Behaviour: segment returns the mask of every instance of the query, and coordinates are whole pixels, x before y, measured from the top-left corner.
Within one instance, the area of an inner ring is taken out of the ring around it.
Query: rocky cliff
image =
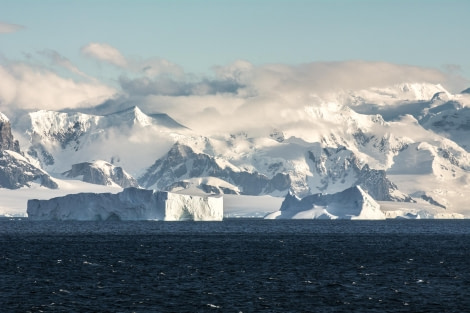
[[[104,161],[97,161],[93,162],[85,162],[72,165],[72,169],[62,174],[69,178],[74,178],[81,177],[82,181],[94,184],[103,185],[111,185],[115,184],[124,188],[131,187],[137,187],[139,186],[136,180],[121,168]]]
[[[4,114],[0,113],[0,188],[16,189],[27,186],[34,182],[46,187],[54,189],[58,187],[57,183],[44,171],[31,164],[22,154],[19,147],[19,142],[13,138],[11,131],[11,125],[9,120]]]

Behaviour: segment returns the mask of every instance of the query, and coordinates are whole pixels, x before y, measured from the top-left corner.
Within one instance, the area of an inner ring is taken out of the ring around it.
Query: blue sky
[[[337,89],[364,88],[379,83],[383,85],[408,81],[425,81],[444,84],[451,92],[458,92],[470,86],[470,41],[466,39],[470,24],[470,1],[462,0],[355,1],[349,0],[312,1],[290,0],[218,0],[176,0],[172,1],[126,0],[104,1],[0,0],[0,109],[7,107],[34,109],[45,107],[55,109],[95,104],[116,94],[144,97],[164,96],[215,95],[221,93],[247,97],[249,93],[241,94],[239,87],[249,85],[254,88],[269,90],[266,86],[291,86],[293,91],[302,85],[306,94],[313,90],[337,84]]]
[[[124,55],[144,58],[157,57],[166,59],[183,67],[186,72],[200,73],[207,72],[213,65],[224,65],[241,58],[255,64],[274,63],[296,64],[320,61],[364,60],[371,61],[382,61],[446,69],[450,65],[459,66],[466,77],[470,77],[470,41],[466,39],[466,33],[470,28],[470,1],[339,1],[275,1],[138,1],[20,1],[1,1],[0,21],[23,26],[18,32],[0,35],[0,53],[11,59],[21,59],[26,54],[47,49],[52,49],[65,56],[78,66],[91,72],[93,65],[80,54],[80,48],[91,42],[106,43],[116,48]]]

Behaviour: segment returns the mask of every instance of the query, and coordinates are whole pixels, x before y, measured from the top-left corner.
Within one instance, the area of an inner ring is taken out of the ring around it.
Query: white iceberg
[[[386,218],[385,214],[381,211],[379,204],[359,186],[355,186],[334,194],[317,194],[305,197],[301,199],[290,193],[286,197],[283,202],[280,210],[267,215],[265,219],[352,219],[375,220],[381,220]]]
[[[183,220],[206,221],[221,221],[223,217],[223,197],[185,195],[167,192],[141,189],[130,187],[116,194],[108,193],[86,193],[72,194],[47,200],[29,200],[27,204],[27,213],[29,218],[33,220],[150,220],[179,221]]]

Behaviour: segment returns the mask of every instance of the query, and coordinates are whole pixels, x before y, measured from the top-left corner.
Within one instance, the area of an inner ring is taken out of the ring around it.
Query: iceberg
[[[32,220],[72,220],[89,221],[112,220],[153,220],[176,221],[190,220],[197,221],[221,221],[223,217],[223,198],[218,196],[202,196],[186,195],[161,191],[149,190],[130,187],[118,193],[85,193],[71,194],[46,200],[28,199],[27,210],[28,217]]]
[[[264,217],[267,219],[358,219],[369,220],[386,219],[385,214],[381,211],[380,206],[372,197],[359,186],[355,186],[334,194],[314,194],[300,199],[291,193],[286,196],[279,211],[274,212]]]

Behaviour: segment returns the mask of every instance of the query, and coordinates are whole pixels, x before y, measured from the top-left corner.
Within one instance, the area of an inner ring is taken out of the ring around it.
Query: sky
[[[186,97],[185,108],[191,101],[213,103],[223,101],[234,104],[248,97],[280,87],[286,92],[297,91],[301,85],[307,90],[335,85],[342,88],[364,88],[378,82],[383,84],[411,80],[441,83],[452,92],[458,92],[470,86],[470,41],[466,39],[466,31],[470,29],[470,1],[440,0],[377,1],[356,0],[305,1],[297,0],[218,0],[178,0],[174,1],[126,0],[106,1],[0,0],[0,110],[78,107],[97,104],[120,95],[161,104],[156,97],[165,97],[167,107],[155,107],[160,111],[181,102],[181,97]],[[212,107],[198,105],[198,110],[211,111]],[[238,97],[222,97],[224,93]]]

